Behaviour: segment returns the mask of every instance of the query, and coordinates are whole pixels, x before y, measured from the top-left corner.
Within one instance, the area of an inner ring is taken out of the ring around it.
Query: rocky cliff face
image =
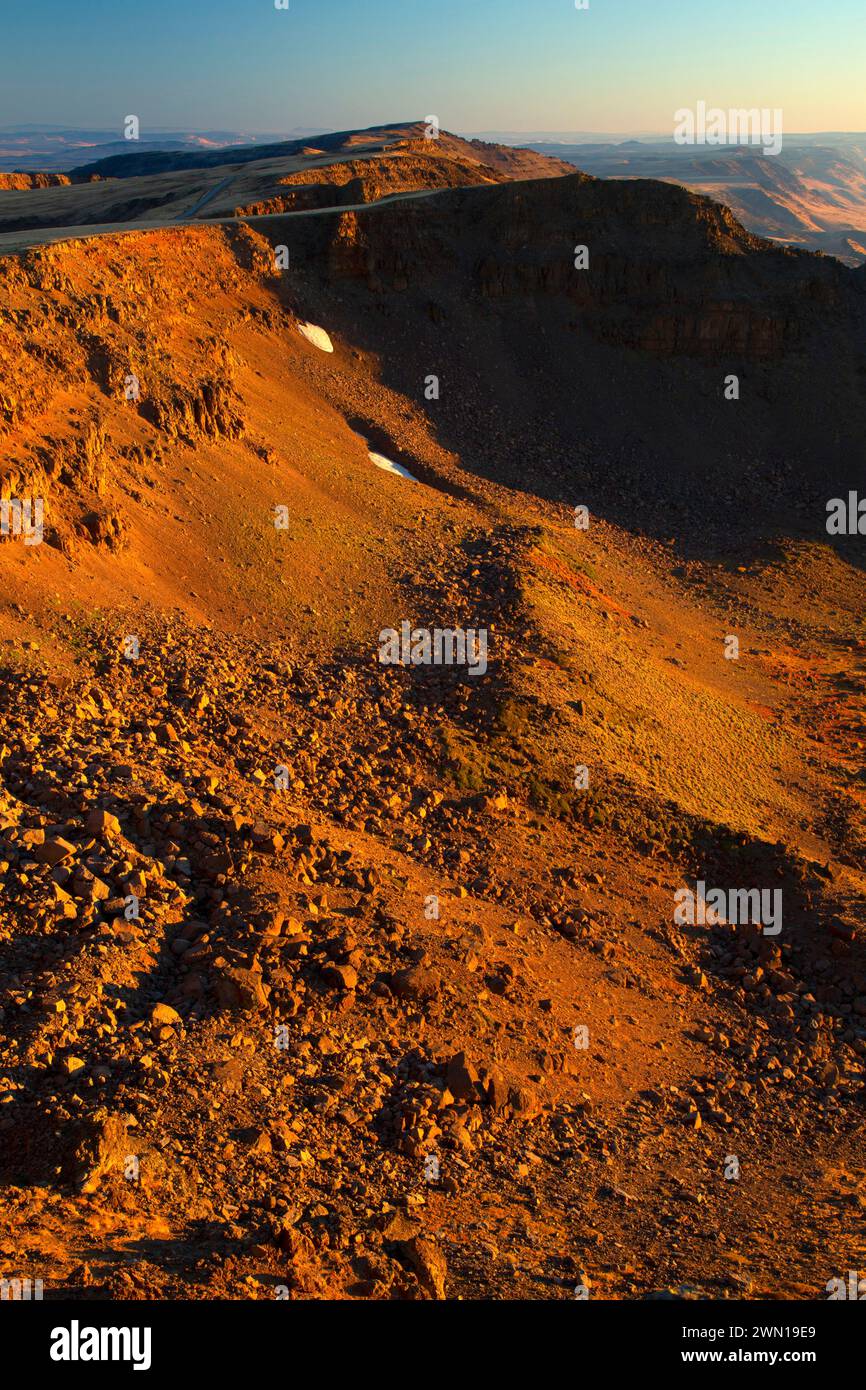
[[[23,191],[32,189],[71,185],[72,180],[68,175],[52,173],[0,173],[0,191]]]
[[[204,439],[239,438],[245,429],[233,386],[236,358],[221,336],[205,333],[178,359],[178,323],[186,313],[195,321],[216,300],[247,282],[253,292],[267,263],[266,248],[244,230],[232,236],[197,233],[156,235],[150,240],[113,241],[107,250],[97,242],[71,244],[0,261],[0,439],[3,445],[0,496],[39,495],[45,502],[49,542],[69,551],[75,537],[116,542],[123,528],[119,519],[106,525],[82,524],[82,517],[107,516],[103,499],[126,466],[137,467],[172,441],[191,446]],[[65,404],[73,396],[79,408],[69,413]]]
[[[775,352],[792,343],[816,310],[833,318],[862,312],[857,277],[830,259],[782,251],[746,233],[725,207],[663,184],[604,183],[579,174],[563,181],[534,184],[529,189],[510,186],[467,196],[458,192],[432,206],[387,210],[363,220],[348,213],[316,239],[335,270],[339,263],[354,278],[366,270],[370,288],[380,293],[400,287],[411,261],[413,286],[448,297],[458,285],[479,301],[502,300],[504,312],[530,303],[539,311],[545,302],[566,301],[586,317],[591,330],[611,341],[660,353],[704,354],[732,349],[748,358]],[[586,247],[586,267],[575,266],[577,246]]]
[[[509,176],[477,162],[452,155],[446,157],[436,152],[434,144],[420,141],[401,144],[398,153],[362,160],[351,160],[301,171],[279,179],[280,193],[269,198],[235,207],[235,214],[241,218],[370,202],[398,193],[419,190],[448,189],[503,181]]]
[[[303,302],[352,340],[382,355],[394,385],[414,396],[429,373],[442,375],[441,403],[432,407],[448,442],[496,476],[567,495],[570,470],[604,456],[597,478],[677,508],[685,492],[701,493],[710,509],[743,486],[768,516],[787,490],[788,512],[808,511],[849,477],[849,461],[866,435],[866,303],[863,274],[819,255],[782,250],[745,232],[727,208],[675,186],[648,182],[606,182],[578,174],[569,178],[446,192],[424,203],[259,225],[259,231],[296,249],[294,287]],[[537,440],[546,439],[549,457],[537,464]],[[725,398],[726,383],[735,375],[738,398]]]
[[[387,383],[427,408],[441,439],[473,471],[567,501],[577,486],[595,488],[598,498],[689,526],[749,501],[757,525],[795,516],[808,529],[823,528],[824,501],[850,485],[850,463],[866,434],[866,300],[864,276],[827,257],[780,250],[746,233],[726,209],[676,186],[607,182],[578,174],[564,179],[446,190],[431,198],[308,218],[270,218],[239,229],[201,228],[39,251],[1,263],[4,306],[0,320],[0,421],[8,438],[7,472],[28,452],[45,468],[36,438],[39,420],[70,386],[85,390],[98,417],[119,410],[136,414],[166,438],[239,437],[245,426],[234,397],[232,356],[219,331],[202,341],[198,357],[177,356],[178,323],[184,315],[205,322],[227,295],[240,295],[265,331],[278,333],[287,313],[317,322],[380,359]],[[278,275],[272,247],[289,245],[292,270]],[[424,402],[425,381],[439,378],[439,398]],[[724,394],[734,377],[739,398]]]

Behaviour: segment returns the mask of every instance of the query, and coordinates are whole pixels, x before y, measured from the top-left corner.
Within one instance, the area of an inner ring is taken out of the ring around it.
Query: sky
[[[665,133],[672,131],[674,111],[703,100],[710,106],[782,108],[786,132],[866,130],[866,0],[592,0],[583,12],[570,0],[289,0],[289,10],[276,10],[274,0],[0,0],[0,25],[5,61],[0,93],[0,125],[30,123],[93,126],[121,132],[125,115],[138,115],[143,139],[151,129],[268,131],[346,129],[437,115],[443,128],[458,131]]]

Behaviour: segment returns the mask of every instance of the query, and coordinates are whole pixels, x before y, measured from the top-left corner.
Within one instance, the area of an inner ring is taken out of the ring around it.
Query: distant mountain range
[[[172,129],[144,130],[142,139],[135,142],[123,138],[123,129],[81,128],[44,125],[22,124],[0,127],[0,172],[26,171],[65,172],[79,164],[120,154],[129,154],[131,144],[138,150],[157,151],[211,149],[271,143],[288,139],[296,139],[319,133],[316,129],[296,128],[288,132],[245,132],[221,130],[193,132]]]

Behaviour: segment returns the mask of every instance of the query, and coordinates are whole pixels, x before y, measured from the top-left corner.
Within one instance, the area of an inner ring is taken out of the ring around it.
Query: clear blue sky
[[[573,0],[291,0],[288,12],[275,10],[273,0],[3,0],[0,16],[4,69],[0,92],[0,123],[59,123],[119,128],[125,114],[139,115],[144,139],[149,127],[286,131],[295,127],[346,128],[437,114],[445,128],[461,130],[669,131],[674,110],[703,99],[710,105],[783,108],[785,130],[866,130],[866,0],[591,0],[588,12],[575,11]]]

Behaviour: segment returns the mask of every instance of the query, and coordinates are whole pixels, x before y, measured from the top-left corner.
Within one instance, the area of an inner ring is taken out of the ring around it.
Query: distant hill
[[[417,122],[315,137],[226,151],[138,150],[80,166],[66,175],[19,175],[0,200],[0,235],[56,228],[113,228],[127,224],[181,222],[197,218],[246,217],[369,203],[387,197],[489,183],[571,175],[574,167],[566,161],[530,150],[466,140],[444,131],[435,139],[427,139],[425,124]]]
[[[65,127],[26,124],[0,127],[0,171],[31,172],[47,171],[68,173],[73,166],[86,158],[92,161],[128,152],[129,144],[118,129]],[[283,134],[261,134],[222,130],[197,132],[146,129],[137,148],[151,150],[214,149],[274,142],[279,139],[307,136],[316,132],[297,130]]]
[[[236,165],[266,159],[297,156],[310,148],[310,137],[300,139],[232,148],[229,160],[226,150],[167,150],[143,149],[129,150],[79,166],[72,171],[77,177],[97,173],[104,177],[123,178],[169,171],[203,169],[229,163]],[[441,150],[464,153],[471,152],[478,161],[503,170],[512,170],[511,177],[539,177],[545,172],[568,172],[567,162],[553,155],[475,140],[468,141],[443,130],[435,143]],[[315,149],[324,153],[349,152],[368,146],[372,147],[407,139],[424,139],[427,128],[425,122],[404,122],[377,126],[361,130],[340,131],[315,137]]]

